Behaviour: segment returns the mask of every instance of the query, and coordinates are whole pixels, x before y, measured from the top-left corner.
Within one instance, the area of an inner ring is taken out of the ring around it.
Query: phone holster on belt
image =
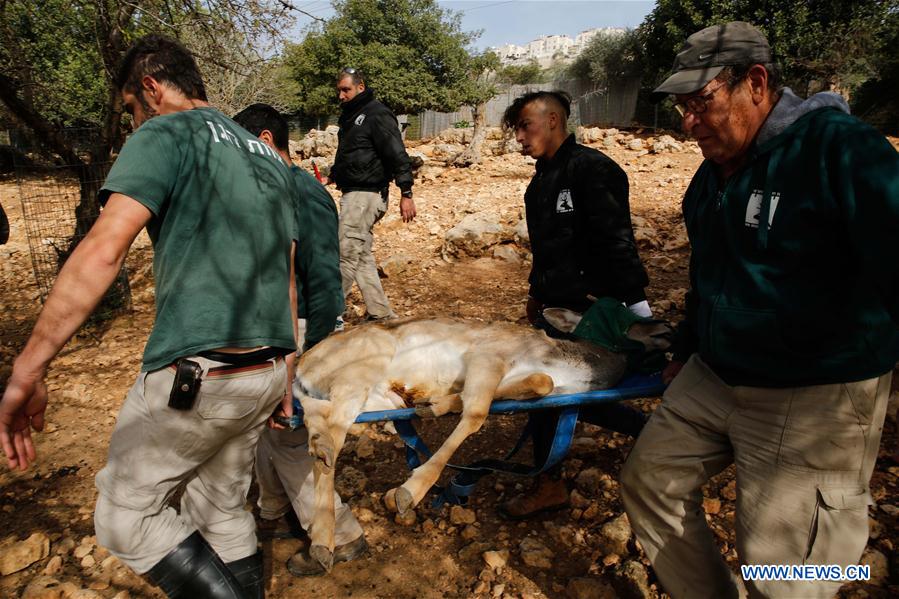
[[[198,363],[184,358],[180,358],[175,362],[176,370],[175,376],[169,398],[168,407],[178,410],[186,411],[191,409],[198,394],[200,388],[202,377],[202,366]]]

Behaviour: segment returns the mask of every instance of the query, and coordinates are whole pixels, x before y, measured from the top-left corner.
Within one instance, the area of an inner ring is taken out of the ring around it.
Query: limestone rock
[[[20,599],[67,599],[80,589],[70,582],[62,583],[56,579],[48,576],[38,576],[29,582],[22,594]]]
[[[24,569],[49,555],[50,543],[49,536],[38,531],[23,541],[6,543],[0,547],[0,575],[4,576]]]
[[[505,261],[511,263],[516,264],[521,262],[521,256],[513,244],[500,244],[502,245],[495,246],[493,252],[493,257],[496,259]]]
[[[644,145],[643,140],[639,138],[636,138],[629,141],[627,145],[627,149],[634,151],[640,151],[644,150]]]
[[[500,223],[496,214],[485,212],[478,212],[465,217],[455,226],[448,231],[445,236],[445,241],[442,251],[445,256],[461,257],[465,255],[477,257],[486,255],[491,247],[504,241],[511,241],[512,234]]]
[[[514,237],[517,242],[525,247],[530,247],[529,233],[526,220],[523,218],[514,226],[513,231]]]
[[[414,263],[414,259],[410,256],[402,254],[398,254],[389,257],[381,263],[379,269],[386,278],[395,277],[409,270]]]
[[[464,541],[470,541],[478,537],[480,533],[478,527],[471,525],[465,526],[460,535]]]
[[[672,137],[668,135],[662,135],[652,143],[652,153],[675,152],[679,152],[683,150],[683,147]]]
[[[453,505],[450,510],[450,521],[453,525],[468,524],[472,524],[476,522],[476,515],[474,510],[468,509],[458,505]]]
[[[374,453],[374,445],[372,439],[366,435],[361,435],[355,445],[354,451],[357,457],[361,459],[367,459],[373,457]]]
[[[54,555],[48,562],[43,572],[44,575],[49,576],[53,576],[61,572],[63,563],[62,561],[62,557],[58,555]]]
[[[605,553],[612,553],[622,555],[627,555],[627,544],[631,537],[632,531],[626,514],[623,513],[603,524],[600,530],[601,541],[602,547]]]
[[[519,545],[520,555],[523,562],[527,565],[535,568],[548,569],[552,567],[552,560],[554,553],[547,547],[532,537],[527,537],[521,541]]]
[[[505,550],[501,551],[490,550],[483,553],[483,558],[487,565],[495,571],[499,572],[504,568],[508,560],[509,552]]]

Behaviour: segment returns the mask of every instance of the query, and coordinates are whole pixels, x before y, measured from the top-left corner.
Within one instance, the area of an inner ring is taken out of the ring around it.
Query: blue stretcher
[[[625,400],[660,396],[665,390],[660,373],[650,375],[628,375],[614,388],[571,394],[553,395],[533,400],[498,400],[491,403],[490,414],[510,414],[545,409],[560,409],[561,413],[549,454],[544,464],[537,466],[527,465],[510,461],[531,435],[530,426],[526,427],[515,446],[505,459],[484,459],[465,465],[446,464],[458,472],[446,487],[435,487],[436,496],[433,503],[434,507],[439,507],[444,503],[465,504],[479,479],[491,473],[500,472],[523,476],[534,476],[552,467],[561,461],[569,450],[581,406],[615,402]],[[363,412],[356,418],[355,423],[392,422],[406,447],[406,459],[410,470],[417,467],[431,456],[430,450],[418,434],[412,422],[417,418],[414,408]],[[295,413],[291,423],[298,425],[302,423],[302,409],[296,397],[294,403]]]

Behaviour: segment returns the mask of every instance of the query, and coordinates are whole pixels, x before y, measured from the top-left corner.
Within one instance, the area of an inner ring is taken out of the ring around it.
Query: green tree
[[[899,0],[658,0],[655,8],[640,27],[646,65],[646,81],[651,85],[659,83],[670,70],[675,54],[690,34],[704,27],[734,20],[742,20],[752,23],[765,33],[783,70],[786,82],[803,94],[823,88],[833,88],[848,96],[864,82],[877,77],[878,65],[891,50],[885,46],[896,26],[896,14],[899,9]]]
[[[536,60],[532,59],[527,64],[521,65],[509,65],[499,68],[496,73],[496,82],[514,85],[522,85],[540,82],[542,70],[539,64]]]
[[[183,38],[196,53],[200,64],[217,74],[210,86],[213,102],[224,72],[250,73],[263,61],[257,49],[274,37],[291,10],[281,2],[265,0],[210,0],[200,3],[177,0],[147,0],[137,3],[126,0],[10,0],[0,3],[0,99],[15,121],[25,126],[48,154],[56,156],[76,171],[81,182],[81,200],[76,210],[76,229],[73,239],[80,239],[98,214],[96,181],[103,178],[102,168],[123,138],[121,97],[111,80],[130,42],[147,32],[160,32]],[[76,147],[62,129],[73,126],[97,128],[97,135],[84,147]]]
[[[336,110],[335,76],[341,68],[350,66],[361,69],[381,100],[398,113],[417,113],[427,109],[450,111],[478,99],[482,85],[471,77],[476,67],[467,48],[479,33],[462,32],[459,15],[439,7],[435,0],[335,0],[335,15],[325,23],[310,26],[302,42],[287,45],[285,62],[296,83],[296,107],[309,115],[320,116],[333,114]]]
[[[620,34],[600,34],[595,36],[582,51],[568,69],[568,75],[573,78],[586,79],[595,82],[599,88],[607,88],[612,81],[640,76],[643,68],[642,52],[639,35],[636,30],[628,30]]]

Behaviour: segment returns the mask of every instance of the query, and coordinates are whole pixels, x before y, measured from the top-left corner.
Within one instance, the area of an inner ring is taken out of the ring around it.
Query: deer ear
[[[582,318],[582,314],[563,308],[554,307],[550,308],[545,308],[542,313],[547,322],[560,331],[567,333],[572,333]]]

